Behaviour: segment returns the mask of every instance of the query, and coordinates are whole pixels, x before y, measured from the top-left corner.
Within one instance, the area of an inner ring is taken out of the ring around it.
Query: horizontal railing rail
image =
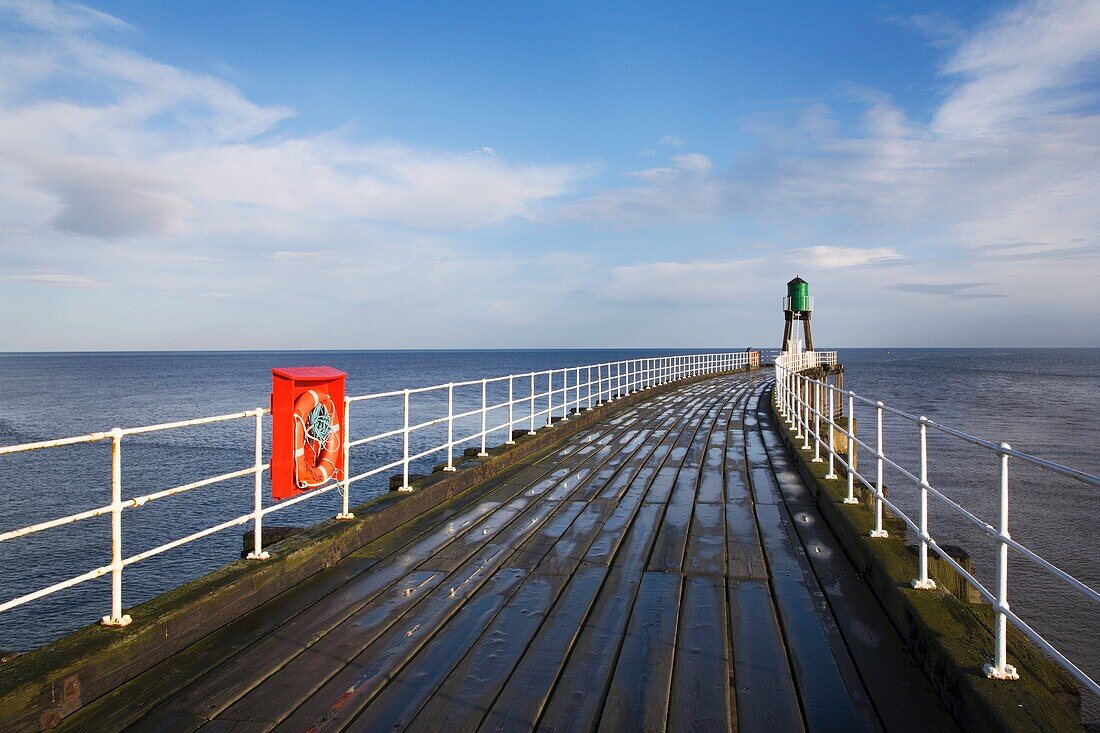
[[[788,422],[804,450],[814,450],[813,462],[828,462],[827,478],[838,479],[837,463],[848,478],[845,503],[856,504],[855,487],[857,482],[873,495],[875,524],[869,535],[875,539],[889,536],[882,519],[886,507],[918,535],[918,577],[911,582],[915,589],[932,589],[937,586],[929,574],[929,550],[953,568],[995,612],[993,660],[982,670],[991,679],[1018,679],[1018,671],[1007,662],[1007,625],[1009,621],[1068,672],[1089,692],[1100,695],[1099,684],[1009,607],[1008,549],[1012,549],[1094,604],[1100,604],[1099,592],[1011,537],[1009,530],[1010,490],[1009,459],[1094,487],[1100,487],[1100,477],[1014,449],[1009,444],[990,441],[887,405],[802,373],[818,366],[836,363],[836,352],[784,353],[775,360],[775,403],[780,415]],[[929,428],[954,440],[978,447],[992,454],[991,472],[995,472],[999,485],[997,526],[987,523],[928,481],[929,454],[927,437]],[[930,529],[929,495],[995,542],[997,553],[996,587],[990,590],[936,541]],[[915,426],[919,464],[916,474],[885,453],[882,422],[887,413]],[[884,488],[884,472],[887,466],[894,470],[919,490],[919,516],[915,519],[887,497]],[[858,436],[855,416],[857,404],[874,408],[875,437],[872,442]],[[871,479],[858,470],[857,451],[861,447],[875,458],[875,475]],[[838,423],[836,409],[847,404],[846,413]],[[837,436],[844,436],[846,445],[837,450]]]
[[[110,613],[100,619],[105,626],[126,626],[132,619],[123,613],[123,574],[126,567],[235,526],[253,523],[253,547],[247,558],[260,561],[270,557],[263,544],[264,517],[337,490],[341,498],[337,519],[353,519],[350,507],[353,485],[368,478],[400,469],[400,491],[411,491],[410,465],[434,455],[446,456],[444,471],[457,471],[455,450],[471,444],[478,447],[478,457],[488,456],[489,441],[499,435],[510,445],[517,426],[530,435],[558,420],[569,421],[569,416],[645,389],[701,375],[745,369],[753,364],[751,351],[649,357],[537,371],[345,397],[343,408],[344,436],[341,478],[294,497],[264,507],[263,476],[271,466],[264,459],[264,419],[271,411],[263,407],[235,413],[124,429],[118,428],[78,436],[0,447],[0,457],[81,444],[111,442],[110,502],[81,512],[0,532],[0,544],[99,516],[110,515],[111,561],[71,577],[0,602],[1,613],[93,579],[111,574]],[[244,420],[254,422],[253,461],[246,467],[140,495],[123,498],[122,445],[127,436]],[[127,557],[123,552],[124,513],[170,496],[248,476],[252,477],[252,510]],[[351,439],[352,406],[381,400],[400,400],[402,420],[399,427]],[[388,439],[400,439],[401,449],[353,473],[354,448],[381,443]],[[480,405],[455,412],[455,392],[480,387]],[[446,438],[413,451],[411,436],[445,426]],[[437,398],[425,407],[438,410],[432,417],[414,422],[411,418],[413,402],[427,398]],[[490,385],[502,389],[506,382],[507,398],[490,399]],[[455,431],[473,419],[481,426],[457,436]]]

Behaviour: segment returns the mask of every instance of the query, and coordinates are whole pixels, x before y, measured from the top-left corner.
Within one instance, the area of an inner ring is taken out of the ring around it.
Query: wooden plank
[[[614,509],[613,505],[608,502],[597,502],[595,503],[585,503],[583,509],[563,537],[553,545],[539,563],[535,571],[542,574],[568,574],[572,572],[588,549],[593,539],[603,526],[607,518]]]
[[[458,673],[446,682],[439,696],[429,701],[418,720],[417,725],[437,730],[441,720],[447,720],[449,725],[454,725],[457,719],[461,719],[464,726],[470,726],[473,720],[492,700],[485,693],[499,689],[499,685],[479,684],[476,690],[460,691],[469,673]],[[596,530],[604,534],[597,521],[585,521],[578,517],[579,522],[572,525],[579,528],[574,537],[565,537],[553,547],[544,562],[553,573],[570,572],[576,565],[575,549],[585,543],[591,543]],[[657,430],[645,430],[640,433],[651,442],[647,445],[634,440],[624,443],[634,452],[613,476],[635,476],[640,465],[650,459],[652,444],[674,425],[668,418]],[[589,520],[606,518],[614,505],[608,502],[594,502],[587,513]],[[626,513],[621,503],[616,509],[619,515],[612,524],[614,533],[621,535],[625,529]],[[478,666],[478,660],[485,656],[484,647],[474,645],[468,665]],[[481,702],[464,705],[445,704],[437,700],[470,700],[474,697]],[[564,585],[565,577],[549,575],[547,581],[556,586]],[[492,657],[499,661],[500,650],[495,650]],[[517,649],[513,646],[513,652],[522,653],[522,649]]]
[[[643,730],[648,731],[663,731],[667,717],[682,579],[679,574],[647,572],[643,575],[598,727],[604,731]]]
[[[739,394],[731,414],[726,436],[724,467],[727,494],[725,511],[728,567],[727,572],[730,579],[749,578],[767,579],[767,570],[757,526],[747,471],[743,422],[744,407],[748,399],[748,392],[744,389]]]
[[[536,636],[507,681],[478,730],[496,732],[534,729],[546,702],[591,609],[607,574],[607,568],[600,566],[589,566],[578,570]]]
[[[331,631],[310,647],[308,655],[300,655],[233,704],[222,716],[236,720],[269,719],[279,720],[291,711],[299,701],[319,716],[327,698],[340,697],[332,690],[349,678],[357,679],[356,704],[361,708],[389,679],[373,662],[389,653],[403,660],[402,654],[412,655],[474,592],[506,562],[517,545],[535,532],[562,503],[549,503],[532,507],[531,511],[510,524],[489,542],[476,550],[462,567],[447,576],[439,589],[403,614],[392,612],[379,616],[386,623],[364,629],[365,620],[375,609],[366,609]],[[365,665],[373,669],[373,676],[357,678],[353,668]],[[403,629],[412,630],[409,643],[399,640],[395,643],[391,637]],[[294,711],[300,718],[310,713]]]
[[[702,503],[721,503],[724,499],[724,477],[725,429],[716,429],[711,435],[705,457],[699,486],[698,501]]]
[[[804,729],[797,692],[766,580],[730,580],[729,603],[738,729],[744,733],[771,733],[781,731],[795,733]]]
[[[391,680],[354,720],[350,728],[357,730],[392,730],[404,728],[465,655],[471,645],[491,623],[510,598],[518,583],[525,573],[520,569],[508,567],[501,570],[482,588],[476,592],[416,656],[402,669],[391,673]],[[528,600],[539,593],[549,594],[546,577],[526,585]],[[321,726],[330,730],[339,729],[326,719]],[[513,620],[516,614],[508,614]]]
[[[862,713],[867,699],[864,690],[847,686],[841,668],[846,653],[830,644],[827,606],[787,516],[777,482],[768,469],[768,458],[756,421],[746,417],[746,452],[753,484],[757,522],[769,568],[772,591],[792,663],[795,681],[802,700],[805,719],[810,730],[865,730],[870,723]],[[764,476],[772,487],[762,492],[757,485],[758,476]],[[835,652],[841,654],[841,660],[836,659]]]
[[[339,565],[325,570],[171,657],[79,711],[66,722],[76,729],[119,729],[133,722],[192,683],[202,680],[237,654],[256,651],[249,648],[281,625],[300,617],[318,621],[317,608],[309,608],[323,601],[332,602],[329,596],[387,556],[400,551],[407,557],[428,551],[456,534],[454,527],[465,525],[491,510],[493,497],[508,497],[516,491],[499,482],[489,493],[470,492],[427,512],[399,528],[391,531],[345,558]],[[353,586],[351,598],[369,597],[369,590],[362,586]],[[548,469],[533,466],[520,473],[544,475]],[[262,674],[263,667],[246,661],[245,668],[255,674]],[[188,704],[177,708],[177,715],[191,708]],[[209,700],[207,692],[200,692],[196,699]],[[241,680],[241,675],[235,670],[230,676]],[[292,632],[300,636],[304,631],[299,627]]]
[[[147,721],[135,722],[135,730],[158,729],[157,718],[176,719],[196,716],[203,718],[215,715],[292,660],[311,644],[352,617],[414,568],[435,550],[468,530],[476,520],[496,506],[494,502],[484,502],[458,516],[467,520],[442,525],[412,546],[409,551],[380,564],[328,596],[308,613],[298,615],[256,644],[230,659],[150,710]]]
[[[693,474],[688,470],[680,470],[661,525],[660,532],[648,565],[649,570],[668,572],[681,572],[687,545],[688,531],[694,509],[697,474]]]
[[[655,535],[659,512],[658,505],[644,504],[638,509],[637,517],[615,559],[613,567],[585,624],[539,723],[539,730],[568,731],[595,727],[602,710],[603,696],[607,687],[644,566],[644,559]]]
[[[201,677],[205,671],[216,667],[235,654],[247,648],[295,615],[309,612],[310,607],[378,562],[375,558],[361,558],[353,554],[339,565],[324,571],[310,583],[299,584],[237,620],[166,660],[128,683],[117,688],[64,720],[64,726],[71,730],[120,730],[134,722],[165,697]]]
[[[452,726],[458,718],[462,718],[462,725],[469,726],[480,721],[480,714],[484,713],[492,698],[485,693],[499,690],[504,683],[501,679],[497,685],[485,684],[484,674],[480,675],[477,690],[462,690],[462,685],[469,677],[469,672],[458,672],[452,680],[448,680],[438,698],[432,700],[424,707],[422,724],[431,729],[438,729],[437,724],[446,719]],[[564,537],[552,547],[544,560],[545,566],[555,573],[548,576],[547,583],[555,589],[554,598],[567,579],[558,573],[571,573],[579,561],[576,555],[576,548],[584,544],[593,545],[598,530],[600,537],[605,536],[608,524],[612,526],[612,531],[620,536],[625,533],[626,524],[623,518],[600,526],[598,522],[574,524],[573,537]],[[644,463],[652,463],[652,445],[638,447],[618,475],[644,476],[653,474],[640,474],[640,466]],[[627,507],[640,503],[640,495],[639,501],[622,503],[616,506],[608,502],[596,502],[588,506],[595,508],[591,515],[601,518],[612,512],[625,516]],[[487,656],[484,647],[475,646],[468,664],[480,669],[484,666],[477,661]],[[663,439],[664,435],[673,424],[667,420],[658,430],[645,432],[651,441]],[[510,659],[509,655],[493,645],[491,658],[498,664],[502,655]],[[523,650],[518,641],[511,646],[517,661]],[[534,615],[526,603],[521,613],[527,616]],[[613,551],[617,544],[599,550],[604,554]],[[471,703],[456,706],[451,702],[460,699]],[[522,635],[513,634],[512,638],[523,639]],[[521,622],[509,626],[524,627]],[[608,507],[601,511],[601,505]],[[447,703],[437,702],[445,699]],[[540,570],[545,569],[540,563]],[[508,634],[515,630],[510,628]]]
[[[409,730],[431,732],[443,730],[474,730],[483,719],[497,694],[509,679],[512,671],[535,636],[569,578],[563,575],[531,575],[474,644],[466,656],[431,697],[411,722]],[[422,684],[418,678],[417,688]]]
[[[302,684],[302,677],[317,678],[316,672],[308,666],[300,670],[297,665],[288,665],[287,669],[277,675],[279,682],[274,678],[249,699],[242,699],[226,714],[247,718],[261,713],[272,714],[272,706],[264,704],[264,700],[270,698],[278,699],[278,705],[285,705],[291,700],[301,699],[294,696],[313,691]],[[498,555],[506,549],[512,549],[533,535],[550,514],[561,508],[562,502],[528,505],[525,513],[516,518],[506,517],[502,510],[497,510],[502,518],[495,524],[508,523],[497,539],[484,550],[480,551],[479,557],[491,557],[494,564],[498,562]],[[352,640],[355,632],[354,624],[349,624],[346,631],[334,632],[319,645],[319,651],[323,651],[336,660],[343,660],[353,666],[356,662],[349,656],[358,653],[357,659],[370,655],[364,645],[369,642],[376,647],[383,640],[358,639],[359,644]],[[360,684],[355,695],[358,708],[364,706],[388,680],[376,676],[367,683]],[[335,676],[327,680],[321,679],[324,684],[315,695],[323,697],[336,681],[349,675],[344,671],[338,671]],[[617,454],[605,454],[597,452],[582,460],[587,466],[599,461],[612,461]],[[303,707],[316,713],[319,705],[310,698]],[[519,506],[522,501],[531,500],[530,491],[525,491],[520,498],[511,502]],[[304,719],[310,714],[300,709],[294,712],[295,719]],[[567,482],[567,477],[560,474],[554,476],[559,486]],[[446,616],[432,616],[432,623],[442,623],[446,621]],[[548,492],[559,490],[544,483],[541,489]],[[574,483],[570,493],[576,493],[580,488]],[[273,694],[272,689],[282,689],[282,694]],[[478,535],[478,528],[470,535],[476,539]],[[477,545],[477,541],[471,541],[466,548]],[[411,616],[419,615],[418,606]],[[464,553],[458,557],[468,557],[470,553]],[[417,651],[413,649],[408,653],[413,654]],[[489,530],[497,529],[494,524]],[[426,565],[436,564],[434,560]],[[570,492],[562,495],[568,497]]]
[[[564,501],[562,506],[542,528],[519,548],[509,561],[510,566],[532,570],[544,560],[547,554],[569,530],[584,510],[590,506],[587,502],[576,500]]]
[[[675,485],[678,468],[671,459],[671,447],[665,465],[658,470],[648,494],[645,499],[646,503],[667,504],[672,491]]]
[[[857,574],[815,506],[804,501],[808,489],[800,476],[792,467],[785,448],[776,434],[767,432],[770,424],[761,421],[766,445],[794,528],[804,548],[812,570],[828,602],[829,608],[861,680],[885,729],[898,730],[913,727],[923,730],[957,731],[957,726],[948,714],[940,709],[938,696],[905,649],[901,640],[868,586]]]
[[[691,574],[707,574],[724,576],[727,570],[725,515],[723,503],[697,503],[693,517],[688,544],[683,566],[683,572]]]
[[[710,434],[715,428],[715,421],[723,403],[733,399],[733,395],[718,394],[718,399],[722,401],[712,405],[694,432],[684,431],[673,450],[674,456],[677,448],[684,448],[682,460],[656,543],[647,568],[654,571],[679,572],[683,569],[689,534],[689,529],[695,511],[702,469],[702,460],[705,455]],[[719,521],[718,534],[724,532]],[[724,568],[718,567],[715,572],[724,572]],[[721,501],[721,495],[718,491],[715,495]],[[724,552],[719,541],[717,548]]]
[[[188,701],[154,711],[154,717],[188,716],[198,700],[211,706],[217,695],[228,696],[245,684],[258,682],[269,668],[256,663],[257,655],[277,658],[268,644],[262,653],[245,642],[262,638],[262,632],[249,636],[235,624],[217,632],[206,640],[176,655],[103,699],[103,705],[92,704],[86,714],[73,719],[78,727],[113,728],[132,721],[178,693],[192,682],[200,688]],[[348,568],[356,567],[354,557],[368,558],[371,566],[380,558],[401,551],[402,560],[396,574],[408,570],[405,560],[428,554],[461,534],[496,505],[493,498],[511,498],[521,487],[513,488],[505,481],[496,481],[490,492],[471,492],[432,510],[370,543],[345,562]],[[317,594],[318,603],[325,600],[329,610],[317,608],[307,611],[289,606],[279,620],[299,624],[284,631],[284,638],[309,638],[331,620],[330,609],[344,605],[349,614],[355,610],[355,605],[346,606],[345,599],[368,601],[380,577],[373,577],[367,586],[350,586],[350,594],[327,596],[325,592]],[[510,473],[527,477],[528,481],[543,479],[551,469],[541,459],[526,468]],[[606,426],[598,426],[592,432],[578,437],[578,442],[610,441],[614,436]],[[244,650],[248,653],[243,663],[235,667],[226,661]],[[315,577],[317,590],[327,588],[322,578],[332,575],[328,570]],[[91,724],[102,710],[111,717],[102,726]],[[218,681],[216,669],[224,665],[230,684]],[[115,699],[127,699],[127,705],[115,705]],[[371,575],[384,575],[388,572],[381,568]],[[313,579],[299,587],[315,587]],[[334,572],[346,572],[343,562]],[[275,627],[268,625],[263,633],[270,633]],[[265,617],[262,609],[257,611],[257,618]],[[250,623],[248,615],[241,622]]]
[[[650,477],[655,477],[660,473],[648,463],[635,470],[636,462],[630,462],[629,468],[635,476],[627,478],[624,450],[651,450],[658,431],[652,420],[658,418],[676,421],[691,404],[713,401],[718,397],[712,387],[695,389],[691,395],[676,395],[668,400],[669,408],[636,411],[635,415],[624,415],[616,419],[619,429],[606,444],[597,448],[592,441],[579,441],[575,446],[559,451],[560,455],[595,457],[597,461],[617,461],[621,470],[613,471],[603,489],[623,501],[617,515],[614,510],[608,515],[594,514],[597,524],[590,524],[589,528],[602,524],[610,535],[622,538],[640,499],[650,500],[652,485],[644,489]],[[537,527],[534,536],[527,534],[516,535],[506,548],[509,552],[522,545],[519,554],[513,555],[509,563],[528,569],[534,564],[538,568],[553,569],[552,563],[536,562],[540,552],[562,527],[571,527],[586,515],[579,502],[569,496],[570,484],[576,485],[587,479],[586,486],[595,487],[597,474],[585,463],[579,470],[560,473],[537,490],[540,502],[564,503],[567,509],[546,536]],[[543,513],[534,506],[534,496],[528,496],[532,503],[525,505],[522,500],[490,513],[496,519],[463,531],[464,545],[474,551],[497,532],[522,522],[522,518],[533,519],[540,524],[555,513]],[[457,544],[447,543],[435,559],[445,571],[459,566],[461,558],[468,553]],[[705,425],[712,428],[716,414],[725,417],[728,412],[715,406],[705,415],[697,414],[677,424],[688,432]],[[681,456],[696,470],[703,461],[713,460],[706,448],[689,442]],[[550,460],[546,462],[545,469],[535,483],[547,478],[547,474],[565,467]],[[657,449],[665,451],[657,461],[674,455],[675,449],[662,440]],[[480,543],[464,533],[478,529],[486,531],[486,539]],[[603,550],[605,557],[624,551],[620,547],[610,546]],[[564,569],[569,561],[576,562],[576,554],[565,557],[559,568]],[[510,491],[514,489],[526,492],[532,487],[512,485],[505,487]],[[638,428],[637,421],[643,417],[643,426]],[[580,454],[591,447],[592,451]],[[570,515],[577,517],[569,522]],[[392,559],[386,558],[386,566]]]
[[[516,570],[500,573],[503,552],[494,555],[478,557],[479,562],[468,569],[466,578],[453,586],[449,581],[431,592],[409,613],[391,620],[389,627],[366,648],[325,680],[323,684],[312,689],[295,689],[293,679],[287,679],[275,689],[269,687],[242,699],[220,717],[228,719],[258,719],[265,715],[278,721],[281,730],[338,730],[354,718],[420,649],[424,647],[441,627],[465,606],[483,584],[493,582],[493,592],[500,592],[521,579],[522,571]],[[298,705],[293,704],[303,696],[300,692],[311,693]]]
[[[673,671],[668,726],[669,732],[690,731],[698,733],[708,731],[729,731],[735,726],[730,707],[730,657],[726,633],[715,633],[728,627],[724,578],[714,576],[687,576],[685,580]]]
[[[767,578],[767,568],[764,561],[763,552],[756,524],[755,515],[751,500],[747,498],[734,502],[729,502],[726,506],[726,523],[728,566],[727,573],[730,578]]]

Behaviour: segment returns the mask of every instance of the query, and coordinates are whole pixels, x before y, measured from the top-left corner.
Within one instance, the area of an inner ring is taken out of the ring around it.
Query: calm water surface
[[[349,395],[681,351],[481,351],[0,354],[0,445],[239,411],[267,404],[272,367],[323,363],[347,371]],[[955,427],[1096,474],[1100,469],[1100,350],[884,350],[842,349],[849,389]],[[1100,587],[1099,491],[1015,465],[1012,474],[1012,536],[1092,586]],[[110,448],[105,442],[0,459],[0,531],[110,503]],[[123,441],[124,496],[144,494],[214,474],[248,467],[253,461],[253,423],[242,422],[130,437]],[[109,562],[109,521],[105,516],[0,544],[0,599],[6,599]],[[1100,613],[1019,556],[1012,557],[1012,607],[1094,676],[1100,674]],[[200,489],[124,512],[127,556],[249,510],[252,486],[248,478]],[[0,648],[24,650],[52,640],[109,611],[109,582],[101,578],[0,615]],[[124,586],[125,606],[131,606],[238,557],[242,528],[234,528],[127,568]],[[996,525],[998,488],[995,456],[930,432],[930,482],[988,521]],[[990,541],[933,501],[929,514],[936,539],[962,545],[972,554],[979,578],[992,583],[993,547]],[[372,402],[353,412],[352,437],[401,426],[400,402]],[[304,524],[331,517],[339,505],[335,491],[268,520],[275,524]],[[887,448],[916,468],[916,426],[888,419],[885,428]],[[353,453],[353,460],[374,466],[399,455],[399,444],[382,442]],[[893,498],[908,511],[915,510],[915,491],[899,476],[886,474]],[[413,422],[433,416],[444,403],[429,396],[414,403]],[[354,503],[384,491],[385,476],[356,485]],[[480,387],[455,394],[458,411],[480,405]],[[439,441],[441,435],[425,434],[415,439],[412,452]],[[856,410],[860,425],[873,426],[873,412]],[[481,425],[478,420],[459,427],[458,435],[475,432]],[[500,384],[489,400],[505,398],[507,386]],[[423,471],[446,457],[431,457],[417,468]]]

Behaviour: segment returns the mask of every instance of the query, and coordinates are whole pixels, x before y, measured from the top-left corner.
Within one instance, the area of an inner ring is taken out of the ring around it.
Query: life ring
[[[340,478],[339,460],[342,446],[339,417],[332,399],[326,394],[319,394],[313,390],[306,390],[296,399],[294,407],[295,437],[294,441],[295,481],[299,489],[303,489],[321,486],[330,480]]]

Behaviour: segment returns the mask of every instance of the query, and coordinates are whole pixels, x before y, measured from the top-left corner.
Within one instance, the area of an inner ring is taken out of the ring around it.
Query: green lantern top
[[[809,296],[808,283],[801,278],[797,276],[787,283],[787,292],[789,300],[788,310],[797,312],[801,311],[803,312],[812,310],[812,302]]]

